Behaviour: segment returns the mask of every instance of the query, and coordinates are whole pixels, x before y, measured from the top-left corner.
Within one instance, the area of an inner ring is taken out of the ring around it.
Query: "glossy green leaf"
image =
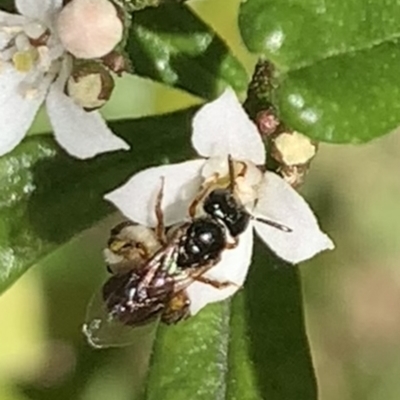
[[[400,79],[399,74],[400,48],[398,40],[400,36],[400,3],[396,0],[389,0],[384,2],[363,0],[324,2],[317,0],[248,0],[242,3],[239,22],[243,39],[250,50],[258,53],[274,63],[275,71],[271,100],[278,110],[283,121],[291,127],[321,141],[336,142],[364,142],[388,133],[400,124]]]
[[[63,152],[50,137],[38,136],[28,138],[10,154],[0,158],[0,246],[0,293],[8,287],[28,268],[46,254],[114,210],[103,198],[103,194],[122,184],[130,175],[146,166],[170,160],[175,161],[185,158],[191,153],[189,136],[192,111],[187,111],[165,116],[115,122],[111,124],[113,130],[131,144],[132,150],[128,152],[121,151],[96,157],[94,160],[82,161],[76,160]]]
[[[148,9],[134,13],[127,50],[135,73],[172,86],[180,88],[202,97],[211,99],[221,92],[221,89],[229,85],[239,92],[246,90],[248,79],[247,73],[242,65],[231,53],[228,47],[216,33],[184,5],[174,4],[166,4],[154,9]]]
[[[317,398],[316,384],[303,324],[300,288],[297,269],[284,264],[265,251],[264,245],[257,245],[254,254],[254,261],[244,288],[231,302],[224,302],[207,307],[196,316],[176,326],[161,327],[157,337],[145,396],[145,400],[185,400],[189,399],[204,400],[285,400],[289,399],[304,400],[313,400]]]

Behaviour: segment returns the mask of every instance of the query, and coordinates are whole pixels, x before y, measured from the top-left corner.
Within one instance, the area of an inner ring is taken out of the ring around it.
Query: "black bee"
[[[167,324],[175,323],[189,316],[190,301],[185,290],[191,284],[196,281],[211,285],[216,288],[223,289],[235,283],[217,281],[204,276],[207,271],[218,263],[224,250],[236,247],[240,236],[247,228],[253,216],[247,211],[235,194],[231,183],[230,187],[214,189],[194,201],[189,211],[192,216],[191,220],[172,227],[168,230],[164,228],[161,207],[162,189],[157,199],[156,210],[158,225],[153,232],[158,238],[159,248],[151,254],[144,252],[141,261],[132,256],[126,257],[127,251],[132,255],[132,250],[150,247],[136,238],[127,241],[127,235],[122,233],[131,225],[121,225],[119,230],[113,230],[109,245],[114,254],[121,255],[126,267],[123,272],[116,272],[103,286],[101,295],[105,310],[105,320],[93,318],[89,315],[89,320],[83,328],[91,343],[98,341],[97,337],[101,334],[102,324],[116,323],[131,327],[141,326],[159,318],[163,322]],[[264,220],[262,221],[289,233],[291,229],[272,221]],[[194,217],[194,209],[201,200],[204,216]],[[229,160],[231,180],[233,182],[232,162]]]

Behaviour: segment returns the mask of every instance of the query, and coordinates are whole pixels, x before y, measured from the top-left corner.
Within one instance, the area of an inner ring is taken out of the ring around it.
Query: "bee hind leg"
[[[171,298],[162,315],[161,320],[166,324],[170,325],[175,324],[190,317],[190,300],[185,290],[179,292]]]
[[[164,190],[165,179],[163,176],[161,179],[161,186],[159,191],[157,195],[155,207],[155,214],[157,222],[157,224],[155,228],[155,232],[157,237],[161,244],[165,245],[167,242],[165,234],[164,217],[163,211],[162,208],[162,202]]]

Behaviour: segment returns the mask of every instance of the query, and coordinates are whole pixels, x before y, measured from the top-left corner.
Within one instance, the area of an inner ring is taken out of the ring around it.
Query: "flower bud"
[[[86,110],[89,111],[102,107],[109,99],[114,88],[114,81],[107,69],[97,62],[87,62],[83,64],[81,63],[75,66],[66,84],[65,93],[72,98],[74,102]]]
[[[277,117],[272,109],[267,109],[269,110],[264,110],[259,112],[256,117],[256,123],[259,131],[262,136],[267,137],[268,137],[275,133],[277,129],[280,124],[280,120]]]
[[[88,59],[102,57],[111,52],[122,39],[123,33],[123,24],[118,14],[116,6],[110,0],[71,0],[62,10],[58,18],[57,25],[59,36],[62,43],[67,51],[77,58]]]
[[[303,184],[312,159],[315,155],[317,150],[317,144],[305,136],[295,131],[286,131],[275,135],[271,140],[271,152],[272,158],[278,162],[278,166],[276,170],[282,177],[287,182],[293,187],[296,188]]]
[[[305,165],[315,156],[317,148],[316,144],[312,142],[309,138],[300,133],[294,131],[292,132],[283,132],[277,135],[272,141],[272,157],[285,166]]]

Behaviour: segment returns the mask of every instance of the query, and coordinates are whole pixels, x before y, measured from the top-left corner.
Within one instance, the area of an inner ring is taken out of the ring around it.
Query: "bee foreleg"
[[[195,218],[197,206],[201,203],[208,193],[210,188],[218,179],[218,174],[214,174],[210,180],[210,181],[205,184],[205,185],[195,197],[193,201],[191,203],[188,211],[190,218]]]
[[[210,278],[208,278],[204,276],[199,276],[195,278],[193,278],[197,281],[211,286],[217,289],[223,289],[234,286],[235,287],[240,288],[241,286],[233,282],[229,281],[220,281]]]

